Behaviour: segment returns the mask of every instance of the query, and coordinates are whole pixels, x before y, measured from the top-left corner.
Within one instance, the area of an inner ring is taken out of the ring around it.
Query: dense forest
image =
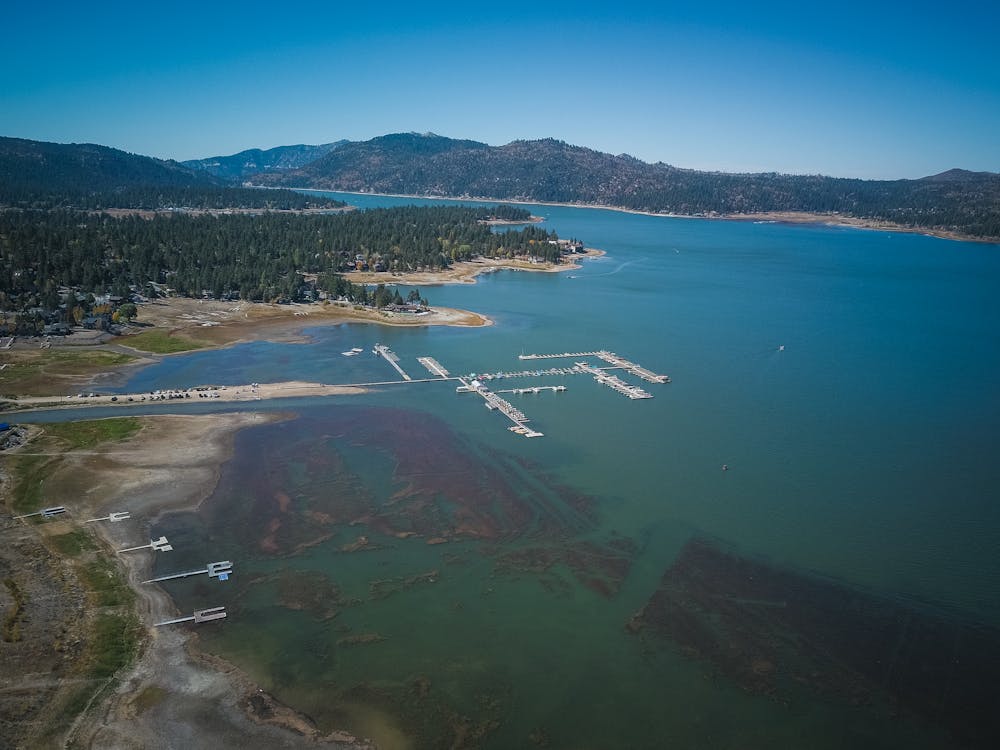
[[[111,293],[126,298],[134,289],[151,296],[168,289],[180,295],[270,301],[311,300],[317,289],[365,304],[371,301],[369,289],[348,284],[339,272],[357,268],[393,271],[446,268],[454,262],[479,256],[508,258],[525,254],[557,262],[560,255],[556,235],[533,225],[496,233],[484,222],[490,219],[527,220],[530,212],[514,207],[407,207],[329,214],[158,215],[150,219],[133,216],[118,217],[61,210],[46,211],[0,210],[0,310],[45,314],[65,304],[66,289],[96,295]]]
[[[686,215],[720,215],[782,211],[837,213],[861,218],[883,220],[907,227],[944,229],[976,237],[1000,238],[1000,174],[956,170],[918,180],[868,180],[776,174],[736,174],[679,169],[663,163],[648,164],[627,155],[614,156],[552,140],[516,141],[498,148],[472,141],[409,133],[389,135],[367,141],[343,144],[303,168],[258,177],[263,184],[338,190],[449,196],[480,196],[495,200],[529,200],[609,205],[638,210]]]
[[[196,171],[172,161],[164,161],[91,144],[57,144],[10,138],[0,138],[0,206],[44,209],[55,208],[103,209],[108,208],[143,209],[153,210],[179,208],[210,209],[242,208],[268,210],[344,206],[342,202],[319,197],[307,196],[287,190],[264,190],[235,187],[202,171]]]

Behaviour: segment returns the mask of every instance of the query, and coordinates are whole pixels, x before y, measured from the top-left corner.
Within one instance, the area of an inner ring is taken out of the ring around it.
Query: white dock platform
[[[432,374],[446,379],[450,375],[449,371],[442,366],[434,357],[418,357],[417,361],[421,364]]]

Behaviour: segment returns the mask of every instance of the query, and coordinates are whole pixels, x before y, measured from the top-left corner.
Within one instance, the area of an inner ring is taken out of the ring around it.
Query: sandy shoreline
[[[381,196],[399,198],[414,198],[430,200],[469,201],[531,206],[531,205],[597,209],[637,215],[683,219],[695,219],[785,223],[790,224],[817,224],[835,226],[845,226],[893,232],[911,233],[958,241],[991,244],[998,244],[998,238],[983,238],[945,230],[922,227],[910,227],[880,220],[860,218],[833,213],[783,211],[737,214],[695,215],[645,211],[607,204],[533,201],[466,196],[456,197],[398,194],[391,194],[338,190],[324,190],[297,187],[289,189],[310,192],[332,192],[354,195]]]
[[[235,403],[315,396],[356,395],[368,392],[365,388],[347,385],[332,385],[300,381],[282,382],[213,387],[209,386],[131,394],[96,394],[92,396],[66,396],[52,397],[46,396],[22,397],[11,403],[20,408],[6,410],[8,414],[20,411],[113,406],[127,408],[141,407],[162,402],[187,403]]]
[[[400,273],[386,272],[357,271],[343,273],[344,277],[353,283],[360,284],[375,284],[379,283],[400,285],[429,286],[449,284],[474,284],[478,275],[507,270],[537,273],[558,273],[581,269],[578,262],[559,263],[541,262],[534,263],[529,261],[478,258],[471,261],[457,261],[448,269],[443,271],[405,272]],[[574,261],[603,256],[606,252],[588,247],[584,252],[570,256]]]

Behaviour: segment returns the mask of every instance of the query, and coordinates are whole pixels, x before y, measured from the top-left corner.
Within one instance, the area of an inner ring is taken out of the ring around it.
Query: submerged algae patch
[[[735,553],[710,540],[692,539],[664,575],[656,592],[626,626],[630,632],[644,631],[670,640],[689,656],[709,662],[717,672],[745,690],[791,704],[805,691],[811,695],[893,715],[901,708],[922,719],[946,727],[962,745],[990,748],[1000,734],[1000,702],[995,687],[1000,679],[1000,631],[992,627],[947,616],[926,608],[874,595],[833,580],[786,569]]]

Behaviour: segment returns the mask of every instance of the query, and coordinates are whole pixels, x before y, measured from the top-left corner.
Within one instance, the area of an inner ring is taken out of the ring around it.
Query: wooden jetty
[[[86,520],[84,523],[100,522],[102,521],[117,522],[131,518],[130,512],[111,512],[108,516]]]
[[[373,353],[383,357],[400,375],[405,381],[410,381],[411,377],[398,365],[399,357],[387,346],[380,344],[375,344],[373,348]]]
[[[118,554],[146,549],[150,549],[154,551],[169,551],[173,549],[169,543],[165,536],[161,536],[158,540],[151,540],[149,544],[132,547],[118,550]]]
[[[227,614],[224,607],[220,606],[197,611],[191,616],[176,618],[153,624],[157,627],[187,622],[192,622],[199,623],[217,620],[226,618]]]
[[[39,516],[48,519],[67,512],[67,508],[64,506],[54,506],[34,512],[12,517],[15,519],[22,519],[30,517]]]

